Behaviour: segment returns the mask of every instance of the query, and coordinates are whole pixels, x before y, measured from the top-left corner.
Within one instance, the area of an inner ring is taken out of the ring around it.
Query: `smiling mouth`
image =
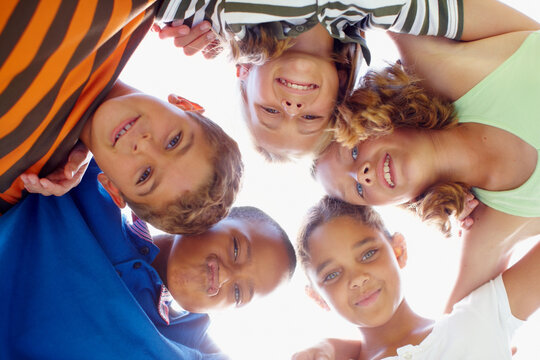
[[[313,90],[319,88],[319,86],[315,84],[304,84],[292,82],[287,80],[283,78],[277,78],[277,81],[282,85],[292,89],[299,90],[307,91],[308,90]]]
[[[116,128],[113,134],[114,134],[113,141],[113,147],[117,142],[120,138],[121,137],[127,133],[130,128],[132,128],[135,123],[139,118],[139,117],[136,118],[128,121]]]
[[[391,159],[389,154],[386,154],[386,155],[383,168],[384,176],[384,178],[387,184],[392,188],[396,187],[395,186],[395,185],[392,178],[390,170],[390,163]]]
[[[219,266],[215,258],[212,257],[207,260],[207,294],[211,297],[217,295],[219,291]]]
[[[355,302],[356,307],[357,306],[367,306],[375,302],[378,298],[380,293],[381,293],[381,289],[376,289],[378,290],[371,291],[364,294]]]

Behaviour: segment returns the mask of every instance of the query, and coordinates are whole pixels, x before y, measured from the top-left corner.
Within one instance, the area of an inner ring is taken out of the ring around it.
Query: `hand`
[[[335,353],[333,345],[326,341],[322,341],[314,346],[304,350],[296,353],[292,355],[291,360],[335,360]]]
[[[159,33],[159,37],[162,39],[169,38],[174,38],[174,43],[176,47],[183,48],[186,55],[191,56],[202,50],[204,58],[211,59],[218,55],[221,51],[220,43],[216,35],[212,30],[211,25],[208,21],[204,21],[197,25],[191,28],[188,26],[183,24],[183,20],[174,20],[171,25],[167,25],[161,28],[156,24],[152,25],[152,30]]]
[[[91,158],[91,154],[86,146],[79,141],[71,151],[65,164],[44,178],[40,178],[35,174],[26,173],[21,175],[21,178],[27,191],[31,193],[38,193],[45,196],[55,195],[60,197],[79,184],[87,168]]]
[[[478,206],[479,202],[474,196],[473,194],[469,194],[466,196],[464,209],[457,219],[460,225],[461,229],[459,232],[460,237],[463,230],[469,230],[472,226],[474,222],[473,218],[471,214],[476,208]]]

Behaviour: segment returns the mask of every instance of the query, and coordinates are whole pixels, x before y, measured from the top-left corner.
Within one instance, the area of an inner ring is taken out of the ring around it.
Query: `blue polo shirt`
[[[62,197],[45,197],[32,194],[0,218],[0,359],[40,358],[47,359],[226,359],[209,338],[206,332],[209,322],[208,315],[189,313],[185,311],[173,312],[169,307],[171,297],[155,270],[150,265],[159,250],[145,233],[144,225],[138,222],[128,224],[96,178],[100,170],[93,161],[79,186]]]

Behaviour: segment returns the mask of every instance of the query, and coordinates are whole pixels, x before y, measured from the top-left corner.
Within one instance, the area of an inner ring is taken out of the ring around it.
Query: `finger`
[[[211,32],[206,32],[208,33],[203,34],[184,47],[184,53],[189,56],[193,55],[198,52],[202,50],[216,39],[216,37],[215,33]],[[176,39],[175,42],[176,44]]]
[[[186,37],[190,34],[191,30],[189,26],[185,25],[181,25],[177,26],[165,26],[159,33],[160,40],[161,39],[171,38],[175,38],[179,37],[182,38]],[[191,36],[188,40],[188,42],[192,40]]]
[[[151,31],[155,32],[159,32],[158,33],[161,31],[161,27],[156,23],[154,23],[151,28]]]
[[[220,41],[217,39],[207,45],[203,50],[203,56],[207,59],[212,59],[214,58],[222,52],[223,48],[221,45]]]

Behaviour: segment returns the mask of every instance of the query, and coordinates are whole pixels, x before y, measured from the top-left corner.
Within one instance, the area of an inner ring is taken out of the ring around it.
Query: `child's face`
[[[362,205],[385,205],[405,203],[419,195],[429,186],[436,182],[435,172],[430,170],[434,161],[433,150],[429,146],[427,132],[407,129],[396,129],[392,134],[383,136],[358,143],[353,149],[334,143],[327,149],[317,161],[316,172],[317,180],[321,182],[328,194],[353,204]]]
[[[316,228],[309,239],[309,252],[311,260],[307,270],[308,275],[318,294],[334,309],[343,317],[352,323],[360,326],[375,327],[384,324],[391,318],[403,299],[400,270],[393,247],[383,234],[346,216],[336,218]]]
[[[334,108],[337,95],[339,82],[336,67],[332,61],[301,52],[287,51],[281,56],[260,66],[254,65],[250,68],[239,68],[239,77],[244,80],[248,116],[247,123],[249,129],[258,144],[268,151],[281,154],[300,155],[308,153],[313,150],[320,136],[327,125]]]
[[[272,227],[262,222],[226,218],[201,235],[177,237],[170,254],[167,267],[167,286],[175,300],[186,310],[194,312],[204,312],[231,307],[240,307],[250,302],[253,298],[267,294],[275,289],[289,275],[289,262],[286,248],[277,231]]]
[[[102,103],[95,113],[91,122],[86,125],[81,138],[85,138],[88,146],[105,175],[124,196],[135,202],[159,206],[176,198],[186,191],[197,189],[211,174],[211,148],[207,143],[200,125],[188,114],[174,106],[147,95],[138,93],[113,98]]]

